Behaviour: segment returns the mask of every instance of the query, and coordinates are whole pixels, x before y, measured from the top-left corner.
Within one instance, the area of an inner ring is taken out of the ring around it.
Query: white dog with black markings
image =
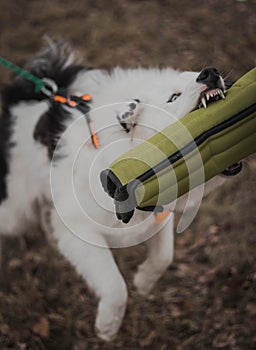
[[[172,69],[145,69],[141,68],[125,70],[117,68],[110,73],[104,70],[90,69],[75,63],[72,52],[64,44],[54,44],[37,55],[27,68],[31,73],[39,78],[46,78],[46,92],[53,90],[54,96],[50,97],[42,92],[36,93],[32,82],[20,76],[16,77],[12,83],[4,89],[2,96],[2,114],[0,122],[0,233],[5,234],[17,234],[26,230],[28,225],[40,222],[52,237],[58,248],[76,269],[99,299],[96,326],[98,336],[107,341],[113,339],[119,329],[125,311],[127,298],[127,287],[109,248],[126,246],[145,241],[148,247],[148,257],[139,267],[134,279],[135,286],[140,294],[147,295],[173,259],[173,218],[171,214],[165,222],[157,222],[153,213],[137,212],[127,226],[116,219],[112,200],[104,192],[100,184],[99,173],[104,169],[118,156],[201,105],[206,105],[210,99],[224,98],[225,87],[223,79],[214,68],[205,68],[201,73],[176,71]],[[217,177],[206,185],[206,192],[222,182],[222,178]]]

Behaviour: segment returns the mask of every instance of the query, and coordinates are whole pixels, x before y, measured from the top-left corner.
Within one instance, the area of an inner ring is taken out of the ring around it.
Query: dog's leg
[[[118,269],[111,252],[108,248],[104,248],[106,245],[103,236],[101,242],[102,247],[96,246],[81,240],[69,232],[67,228],[59,223],[56,228],[56,221],[52,220],[54,235],[57,239],[59,248],[62,253],[71,263],[82,276],[89,286],[99,299],[98,311],[95,325],[98,336],[106,341],[112,340],[115,336],[121,324],[123,316],[125,311],[127,298],[127,288],[122,276]],[[98,235],[97,231],[92,233]],[[86,227],[87,231],[90,228]]]
[[[2,237],[0,234],[0,271],[2,267]]]
[[[12,201],[7,199],[5,202],[1,203],[0,208],[0,234],[9,235],[15,235],[24,232],[26,228],[29,221],[34,222],[34,214],[32,210],[28,211],[24,211],[25,204],[23,208],[21,203]]]
[[[140,265],[137,272],[134,277],[134,283],[140,295],[147,295],[151,290],[156,282],[161,276],[173,260],[174,241],[173,226],[173,215],[171,214],[167,223],[160,231],[149,240],[147,241],[148,251],[148,256],[146,260]]]

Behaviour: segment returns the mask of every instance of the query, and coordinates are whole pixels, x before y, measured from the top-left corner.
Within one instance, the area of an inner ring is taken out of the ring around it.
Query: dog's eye
[[[168,99],[167,103],[173,102],[182,94],[180,93],[173,93],[169,99]]]

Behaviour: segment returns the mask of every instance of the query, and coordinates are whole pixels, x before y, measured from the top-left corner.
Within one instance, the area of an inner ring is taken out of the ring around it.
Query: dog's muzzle
[[[198,105],[199,108],[203,106],[205,109],[207,106],[207,104],[220,99],[225,99],[225,88],[223,80],[220,75],[218,71],[214,68],[213,67],[209,67],[202,70],[198,77],[197,76],[196,82],[200,83],[206,86],[206,87],[201,93],[199,98]]]

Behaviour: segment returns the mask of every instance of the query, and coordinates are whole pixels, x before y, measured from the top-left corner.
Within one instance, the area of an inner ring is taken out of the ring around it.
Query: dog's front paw
[[[133,128],[136,124],[136,118],[138,115],[139,114],[140,100],[136,99],[135,99],[130,102],[126,104],[124,109],[122,112],[118,112],[117,114],[117,118],[120,124],[128,134]]]
[[[97,336],[103,340],[108,342],[114,339],[119,329],[125,312],[127,299],[127,292],[125,284],[122,286],[118,284],[116,289],[109,298],[103,298],[100,302],[98,308],[98,312],[95,325]]]
[[[140,265],[139,265],[137,273],[135,274],[133,282],[139,294],[143,296],[147,296],[151,291],[156,283],[170,264],[172,260],[172,255],[168,254],[168,256],[159,258],[156,260],[147,259]]]
[[[111,316],[107,319],[99,319],[99,317],[96,321],[96,325],[95,327],[97,336],[101,339],[107,342],[114,340],[119,329],[122,319],[122,317],[111,317]]]
[[[109,342],[115,339],[117,332],[115,329],[114,331],[111,325],[108,326],[104,325],[104,327],[102,327],[98,325],[97,327],[96,325],[96,333],[99,338],[106,342]]]
[[[143,268],[139,268],[138,272],[135,274],[133,282],[134,286],[135,286],[138,293],[139,294],[144,297],[148,295],[151,291],[155,283],[155,280],[150,278],[150,276],[146,273],[143,270]]]

